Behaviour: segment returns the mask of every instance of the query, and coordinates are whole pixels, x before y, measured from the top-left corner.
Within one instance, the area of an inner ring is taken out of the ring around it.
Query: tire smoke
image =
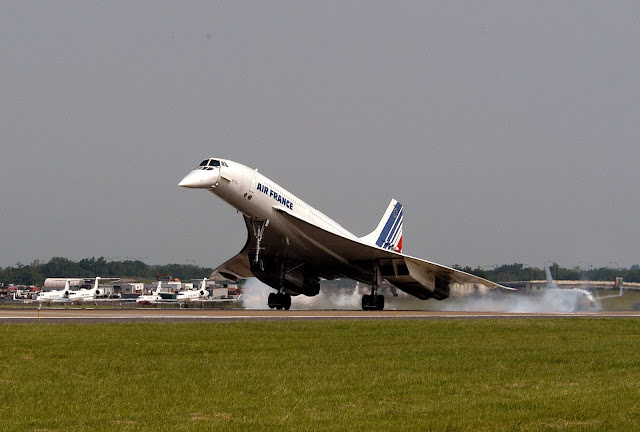
[[[568,313],[580,311],[592,311],[601,310],[601,302],[586,290],[577,288],[566,289],[558,288],[545,289],[534,293],[510,292],[506,293],[488,290],[466,289],[459,287],[453,288],[451,297],[442,301],[431,300],[423,301],[400,291],[397,297],[392,296],[390,290],[381,287],[381,293],[385,295],[385,309],[451,311],[530,313]],[[319,294],[313,297],[301,295],[292,297],[291,310],[331,309],[352,310],[361,310],[362,295],[370,293],[369,287],[355,283],[352,288],[337,288],[322,287]],[[245,281],[241,298],[244,309],[268,309],[267,300],[269,293],[277,291],[254,278]]]

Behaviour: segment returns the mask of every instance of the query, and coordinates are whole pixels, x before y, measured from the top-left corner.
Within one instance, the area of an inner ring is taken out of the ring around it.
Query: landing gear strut
[[[273,309],[274,308],[280,310],[282,309],[289,310],[291,305],[291,296],[288,294],[279,292],[277,293],[270,293],[268,297],[268,304],[269,308]]]
[[[366,294],[362,296],[362,310],[383,310],[384,306],[385,300],[383,295],[378,294],[378,289],[381,278],[380,271],[378,265],[374,265],[372,276],[371,292],[372,293],[368,295]]]
[[[255,255],[253,259],[253,265],[258,266],[264,272],[264,264],[259,258],[259,254],[262,249],[261,243],[265,229],[269,225],[269,220],[260,221],[255,219],[251,219],[251,225],[255,236],[257,241],[256,242]]]

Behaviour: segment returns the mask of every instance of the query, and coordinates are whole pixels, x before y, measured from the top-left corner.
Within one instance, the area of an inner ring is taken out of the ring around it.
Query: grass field
[[[359,321],[155,324],[41,324],[0,326],[0,431],[146,430],[186,431],[229,430],[576,430],[637,430],[640,426],[640,321],[629,319],[562,319],[533,320]]]

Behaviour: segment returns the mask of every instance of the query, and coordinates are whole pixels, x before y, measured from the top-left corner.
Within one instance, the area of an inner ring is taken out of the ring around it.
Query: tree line
[[[35,261],[26,265],[19,263],[12,267],[0,268],[0,283],[22,285],[43,285],[46,278],[53,277],[65,278],[70,277],[132,277],[144,280],[154,280],[160,275],[167,275],[182,280],[197,279],[208,277],[214,269],[191,265],[179,264],[149,265],[139,260],[114,261],[103,258],[87,258],[76,261],[61,257],[55,257],[46,262]],[[626,282],[640,282],[640,266],[634,265],[629,268],[615,268],[607,267],[583,269],[579,267],[565,268],[554,263],[551,267],[552,274],[555,280],[589,280],[612,281],[617,277],[623,277]],[[454,268],[500,283],[519,281],[542,280],[546,278],[544,268],[529,267],[523,264],[514,264],[477,267],[454,265]]]
[[[177,278],[181,280],[198,279],[209,277],[213,269],[191,265],[174,264],[160,265],[149,265],[139,260],[112,261],[104,258],[87,258],[76,261],[61,257],[55,257],[46,262],[35,261],[26,265],[19,263],[12,267],[0,268],[0,283],[9,284],[42,286],[46,278],[53,277],[67,278],[72,277],[78,277],[89,278],[98,276],[103,277],[133,277],[142,280],[155,280],[159,276],[169,275],[173,278]]]
[[[616,277],[621,277],[627,282],[640,282],[640,265],[634,265],[629,268],[618,268],[604,267],[596,268],[590,265],[587,270],[578,266],[571,268],[560,267],[556,262],[549,266],[554,280],[583,280],[614,281]],[[499,283],[519,281],[546,280],[545,268],[530,267],[523,264],[513,263],[515,264],[487,266],[472,268],[469,266],[463,267],[456,264],[452,267]]]

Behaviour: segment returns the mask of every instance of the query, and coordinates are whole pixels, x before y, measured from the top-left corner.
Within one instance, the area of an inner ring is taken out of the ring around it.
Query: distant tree
[[[101,257],[84,258],[77,262],[63,257],[54,257],[44,264],[37,260],[28,265],[19,262],[13,267],[0,268],[0,282],[7,284],[32,285],[42,285],[47,277],[132,277],[144,280],[155,280],[158,274],[168,274],[181,280],[201,279],[210,275],[213,269],[194,265],[172,264],[150,266],[139,260],[111,261]],[[529,267],[519,263],[488,267],[478,267],[462,266],[457,264],[452,267],[499,283],[533,280],[545,280],[545,269]],[[614,269],[607,267],[583,269],[578,267],[570,268],[564,268],[555,263],[551,267],[554,279],[559,280],[605,280],[612,281],[617,277],[622,277],[627,282],[640,282],[640,265],[634,265],[629,269]]]

